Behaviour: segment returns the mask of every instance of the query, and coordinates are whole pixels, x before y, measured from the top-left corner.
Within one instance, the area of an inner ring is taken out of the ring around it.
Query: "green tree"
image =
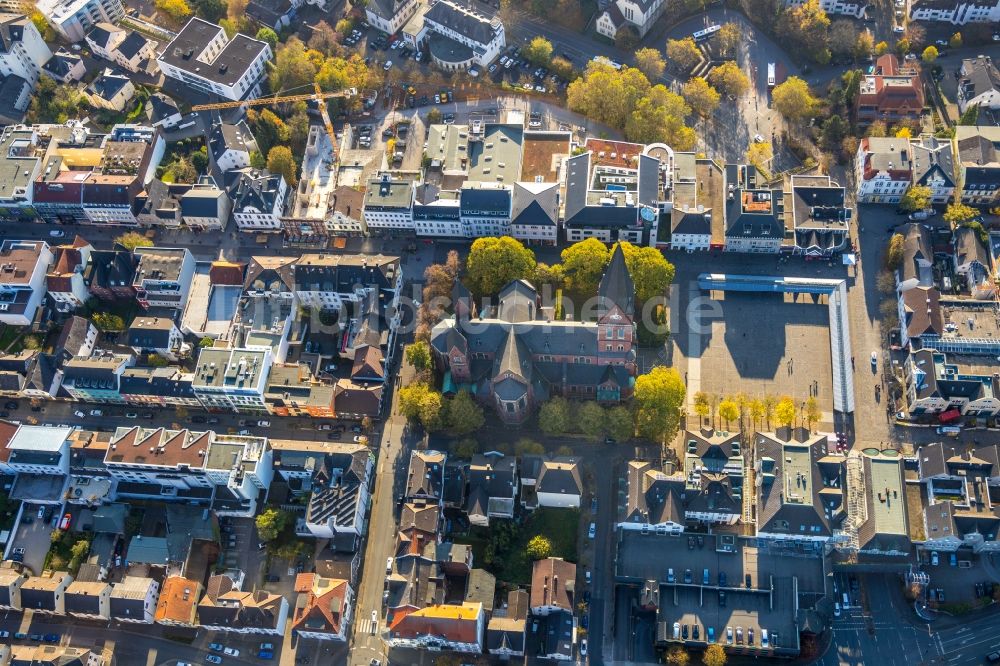
[[[178,183],[192,184],[198,179],[198,173],[195,169],[191,159],[187,157],[179,156],[169,165],[166,170],[173,182]]]
[[[855,60],[861,60],[871,55],[875,49],[874,37],[870,31],[865,30],[858,33],[853,49],[853,55]]]
[[[885,41],[881,41],[876,44],[875,49],[875,55],[879,56],[883,55],[889,51],[889,44]]]
[[[953,49],[957,49],[961,47],[963,43],[963,38],[961,32],[956,32],[950,37],[949,42],[949,46]]]
[[[113,243],[120,245],[130,251],[134,251],[136,248],[145,247],[152,247],[154,242],[138,232],[131,231],[121,234],[113,239]]]
[[[687,666],[690,661],[690,655],[685,649],[679,646],[673,646],[667,651],[665,658],[666,662],[672,666]]]
[[[856,27],[854,22],[848,19],[840,19],[831,23],[829,31],[829,46],[831,53],[840,58],[848,58],[853,59],[854,55],[854,50],[857,44],[858,37],[860,33]]]
[[[689,36],[681,39],[669,39],[666,44],[666,52],[667,60],[679,71],[688,71],[694,67],[702,58],[701,52],[693,38]]]
[[[626,441],[632,439],[635,429],[633,417],[627,406],[617,405],[607,410],[606,415],[606,423],[609,436],[618,441]]]
[[[639,36],[636,30],[630,25],[626,24],[619,28],[616,33],[614,42],[617,48],[627,51],[632,51],[639,42]]]
[[[731,422],[737,420],[739,417],[739,409],[736,402],[730,399],[723,399],[718,406],[718,412],[720,417],[726,424],[727,430]]]
[[[165,367],[169,365],[169,361],[164,357],[154,353],[152,354],[148,354],[146,362],[147,366],[155,368],[161,367]]]
[[[763,401],[759,399],[752,399],[749,404],[748,408],[748,412],[753,424],[763,423],[763,420],[766,414],[765,406]]]
[[[49,77],[43,76],[39,79],[25,118],[30,123],[52,123],[63,124],[69,119],[77,116],[77,111],[82,99],[76,88],[69,85],[59,84]]]
[[[702,418],[709,416],[710,412],[710,403],[708,395],[703,391],[699,391],[695,393],[694,400],[694,410],[697,415]]]
[[[595,438],[601,437],[604,433],[606,429],[606,416],[603,408],[595,402],[591,401],[587,401],[582,403],[577,411],[576,422],[579,429],[582,433],[590,437]]]
[[[508,236],[501,237],[482,237],[474,240],[466,260],[466,281],[473,292],[478,295],[489,295],[496,294],[511,281],[528,278],[533,275],[536,264],[534,254],[519,241]]]
[[[155,5],[157,10],[164,13],[172,23],[178,24],[188,17],[193,13],[190,7],[185,0],[156,0]]]
[[[552,551],[552,543],[546,536],[538,534],[530,539],[526,547],[526,553],[531,560],[540,560],[549,557]]]
[[[252,168],[259,169],[266,169],[266,160],[263,154],[259,151],[254,150],[250,154],[250,164]]]
[[[775,109],[786,118],[793,121],[800,121],[815,114],[818,103],[810,91],[808,85],[803,79],[793,76],[774,88],[772,95],[773,104]],[[808,2],[815,2],[815,0],[808,0]]]
[[[691,109],[686,103],[683,98],[662,85],[658,85],[651,88],[646,95],[638,100],[625,126],[626,137],[630,140],[642,143],[664,142],[678,150],[689,151],[695,146],[696,135],[693,129],[685,125],[684,120],[691,113]]]
[[[217,23],[227,15],[227,8],[226,3],[222,0],[194,0],[192,4],[196,15],[200,18],[212,23]]]
[[[274,541],[285,527],[289,517],[286,512],[273,508],[269,508],[256,517],[255,523],[259,537],[265,542],[269,542]]]
[[[465,435],[481,429],[485,422],[485,418],[482,407],[475,402],[467,390],[461,389],[447,404],[447,423],[450,430],[457,435]]]
[[[716,34],[715,40],[720,55],[724,57],[735,57],[737,49],[743,38],[741,29],[739,24],[734,22],[727,22],[721,26],[720,30]]]
[[[749,88],[750,83],[748,78],[737,64],[733,61],[729,60],[711,70],[708,76],[708,81],[717,89],[723,93],[737,97],[742,96]]]
[[[516,442],[514,448],[515,455],[519,456],[532,455],[542,455],[546,452],[544,448],[540,443],[525,437],[523,437]]]
[[[906,191],[899,200],[899,207],[909,212],[922,210],[930,206],[931,200],[933,193],[930,187],[919,185],[912,185]]]
[[[789,396],[783,396],[777,404],[775,408],[775,418],[777,423],[782,426],[790,426],[794,423],[797,413],[797,409],[794,401]]]
[[[911,42],[908,38],[904,37],[896,41],[896,50],[899,56],[902,57],[909,53],[911,50]]]
[[[953,226],[958,226],[975,218],[978,214],[977,210],[961,203],[956,202],[949,204],[943,215],[944,220]]]
[[[575,243],[561,252],[563,271],[567,285],[572,291],[581,296],[590,296],[596,294],[601,277],[610,258],[610,253],[606,245],[595,238],[589,238],[585,240]]]
[[[681,409],[684,403],[686,389],[683,381],[676,369],[657,366],[647,373],[635,378],[634,397],[636,428],[640,435],[648,439],[662,443],[669,441],[676,433],[680,425]]]
[[[282,174],[291,189],[297,185],[297,166],[290,149],[286,146],[276,145],[269,150],[267,157],[267,169],[272,173]]]
[[[417,382],[401,388],[399,392],[399,412],[412,421],[418,421],[428,430],[440,429],[442,413],[442,399],[441,394],[433,389],[427,383]]]
[[[675,273],[675,267],[664,258],[663,253],[656,249],[646,246],[638,246],[624,241],[620,243],[625,259],[627,267],[636,286],[636,298],[639,303],[644,303],[654,297],[666,297],[666,292],[673,280]]]
[[[432,359],[429,345],[425,342],[415,342],[406,346],[405,351],[405,358],[409,364],[418,370],[429,370],[431,367]]]
[[[939,54],[938,49],[934,45],[926,46],[921,55],[923,62],[930,64],[937,60]]]
[[[526,60],[538,66],[546,66],[551,62],[553,51],[553,46],[548,40],[541,36],[537,36],[530,41],[522,50],[522,54]]]
[[[650,82],[638,69],[626,67],[619,71],[606,64],[590,62],[583,75],[572,82],[567,89],[567,105],[573,110],[597,121],[620,129],[624,127],[638,101],[650,91]]]
[[[727,655],[722,646],[716,643],[708,646],[702,657],[702,661],[705,666],[724,666],[727,662]]]
[[[694,77],[684,84],[682,91],[683,98],[695,113],[705,118],[710,117],[718,106],[721,97],[718,91],[709,84],[707,80],[701,77]]]
[[[544,285],[549,285],[554,289],[562,289],[565,285],[566,278],[563,266],[560,264],[549,265],[540,261],[536,266],[533,278],[533,284],[537,287]]]
[[[773,150],[770,142],[758,142],[754,141],[748,147],[746,157],[747,162],[753,165],[762,171],[769,172],[768,164],[773,157]]]
[[[454,444],[451,448],[451,455],[456,458],[464,460],[470,459],[479,452],[479,444],[477,440],[473,438],[465,438]]]
[[[966,110],[960,117],[957,123],[958,125],[973,126],[978,124],[979,108],[979,104],[974,104],[967,106]]]
[[[572,429],[572,410],[568,401],[564,398],[557,396],[552,398],[541,406],[538,419],[540,429],[547,435],[552,436],[564,434]]]
[[[658,50],[651,48],[643,48],[635,51],[636,67],[650,80],[656,80],[663,76],[666,64],[661,54]]]
[[[214,340],[209,337],[204,337],[200,339],[198,344],[199,348],[208,348],[214,346]]]
[[[103,332],[119,332],[125,330],[125,323],[121,316],[104,312],[94,312],[91,318],[95,326]]]
[[[207,151],[204,146],[200,149],[190,154],[189,158],[193,167],[197,173],[201,174],[207,170],[209,162],[207,154]]]
[[[782,13],[778,20],[776,28],[777,35],[790,51],[801,53],[817,64],[827,64],[832,56],[829,47],[831,39],[830,32],[831,22],[820,4],[819,0],[807,0],[802,4],[788,9]],[[850,43],[853,44],[853,37]]]
[[[304,43],[298,38],[293,36],[277,49],[274,62],[270,72],[271,86],[274,91],[283,91],[312,85],[316,78],[317,66],[314,59],[310,57]]]
[[[837,150],[842,144],[850,129],[848,122],[838,115],[834,115],[827,118],[823,123],[821,132],[824,146],[831,151]]]
[[[266,26],[259,29],[256,34],[256,39],[263,41],[269,44],[272,50],[275,50],[279,41],[279,35],[271,28]]]
[[[903,259],[903,253],[905,240],[902,234],[896,233],[891,238],[888,247],[885,260],[887,269],[894,270],[899,268]]]
[[[817,398],[811,395],[806,401],[805,410],[805,416],[810,430],[822,417],[822,411],[820,408]]]

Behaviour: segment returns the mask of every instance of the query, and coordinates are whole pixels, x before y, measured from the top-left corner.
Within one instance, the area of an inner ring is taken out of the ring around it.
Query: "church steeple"
[[[600,319],[603,320],[617,308],[621,314],[631,319],[634,313],[635,286],[627,267],[623,251],[620,242],[614,248],[611,259],[601,280],[598,292]]]

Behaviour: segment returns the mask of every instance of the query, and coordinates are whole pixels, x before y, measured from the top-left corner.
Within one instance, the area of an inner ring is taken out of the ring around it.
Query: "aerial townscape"
[[[494,666],[525,664],[955,666],[1000,663],[1000,0],[0,0],[0,666]]]

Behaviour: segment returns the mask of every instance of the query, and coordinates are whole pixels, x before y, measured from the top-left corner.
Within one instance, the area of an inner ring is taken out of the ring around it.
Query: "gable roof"
[[[574,608],[574,595],[576,575],[576,565],[561,558],[550,557],[533,562],[530,601],[531,608],[554,607],[563,609],[572,612]]]
[[[626,314],[632,314],[634,309],[635,286],[627,266],[621,243],[615,245],[608,265],[601,279],[598,291],[598,296],[601,302],[602,314],[611,309],[612,304],[616,306]]]
[[[582,495],[582,483],[577,459],[561,457],[556,459],[543,461],[536,483],[536,492],[565,495]]]

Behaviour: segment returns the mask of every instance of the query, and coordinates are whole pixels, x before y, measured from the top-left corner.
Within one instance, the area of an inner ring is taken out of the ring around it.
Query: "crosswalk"
[[[357,628],[357,632],[363,635],[365,634],[369,634],[373,635],[378,633],[379,627],[378,621],[373,622],[371,617],[363,617],[358,620]]]

